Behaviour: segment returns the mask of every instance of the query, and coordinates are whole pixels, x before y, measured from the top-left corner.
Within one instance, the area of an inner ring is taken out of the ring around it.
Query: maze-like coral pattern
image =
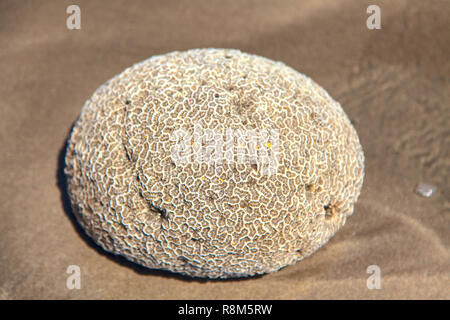
[[[150,268],[163,269],[192,276],[215,278],[240,277],[271,272],[298,261],[309,255],[326,243],[352,213],[362,185],[364,172],[364,156],[357,134],[341,107],[319,86],[310,79],[282,63],[235,50],[219,49],[196,49],[183,52],[175,52],[150,58],[129,68],[100,87],[85,104],[71,134],[66,155],[66,172],[72,205],[78,220],[90,236],[106,250]],[[227,130],[279,130],[278,167],[276,174],[265,175],[256,164],[228,162],[210,165],[193,161],[178,166],[172,159],[171,150],[176,142],[173,133],[180,128],[191,133],[195,124],[219,132]]]

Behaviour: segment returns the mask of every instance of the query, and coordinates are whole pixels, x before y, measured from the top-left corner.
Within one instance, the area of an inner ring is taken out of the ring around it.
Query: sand
[[[450,153],[450,49],[448,21],[450,3],[445,1],[322,1],[235,1],[228,3],[221,1],[133,1],[77,1],[82,11],[81,30],[67,30],[65,8],[74,1],[2,1],[0,5],[0,142],[2,149],[0,157],[0,299],[336,299],[449,299]],[[304,261],[271,274],[246,280],[201,281],[158,271],[147,270],[102,251],[89,240],[75,222],[69,208],[62,172],[65,140],[84,103],[98,86],[130,65],[156,54],[199,47],[235,48],[284,62],[312,78],[327,90],[342,106],[354,123],[366,155],[366,178],[355,212],[344,227],[326,246]],[[367,5],[378,3],[382,9],[381,30],[366,29]],[[81,270],[81,289],[69,290],[66,286],[68,265],[78,265]],[[381,269],[381,289],[368,290],[366,268],[375,264]],[[429,199],[416,194],[414,190],[419,182],[434,184],[438,190]]]

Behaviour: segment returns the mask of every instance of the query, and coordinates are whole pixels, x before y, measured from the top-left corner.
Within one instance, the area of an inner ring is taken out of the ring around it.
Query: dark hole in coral
[[[185,257],[181,256],[177,258],[179,260],[183,262],[184,263],[188,263],[188,261]]]
[[[215,98],[219,98],[219,94],[217,93],[215,93],[214,96]]]
[[[131,104],[131,101],[130,100],[126,100],[125,103],[127,105]]]
[[[179,259],[177,260],[181,261],[184,266],[189,267],[195,269],[199,269],[199,267],[194,265],[191,263],[190,263],[188,259],[182,256],[177,258]]]
[[[166,209],[158,207],[153,204],[149,202],[148,204],[151,211],[155,212],[160,214],[162,218],[167,220],[169,216],[168,215]]]
[[[248,207],[248,202],[244,200],[240,202],[240,206],[241,208],[245,208]]]
[[[332,218],[334,214],[334,209],[333,207],[330,203],[324,206],[325,213],[325,217],[326,219],[330,219]]]

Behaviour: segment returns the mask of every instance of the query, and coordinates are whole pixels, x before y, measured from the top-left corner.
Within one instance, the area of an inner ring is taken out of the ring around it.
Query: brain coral
[[[73,129],[68,143],[65,171],[73,210],[79,222],[94,241],[105,249],[149,268],[162,269],[198,277],[219,278],[240,277],[271,272],[306,258],[328,241],[352,213],[363,183],[364,155],[356,132],[340,105],[329,96],[326,91],[310,79],[282,63],[235,50],[221,49],[196,49],[156,56],[130,67],[101,86],[86,103]],[[245,139],[236,142],[236,136],[231,135],[231,155],[223,161],[218,161],[219,147],[205,157],[195,157],[209,141],[221,141],[220,134],[232,132],[277,132],[269,136],[257,137],[256,152]],[[263,172],[264,162],[237,159],[239,152],[249,155],[272,154],[276,170]],[[177,132],[190,133],[187,146],[179,149],[184,161],[174,158]]]

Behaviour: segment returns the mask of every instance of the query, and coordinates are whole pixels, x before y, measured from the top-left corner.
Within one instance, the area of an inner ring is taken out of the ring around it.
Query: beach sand
[[[0,299],[344,299],[449,299],[450,153],[450,31],[449,27],[450,5],[448,1],[316,1],[192,1],[76,1],[81,9],[81,30],[67,30],[66,25],[66,8],[75,1],[2,1],[0,5],[0,180]],[[356,128],[365,152],[366,161],[365,182],[353,216],[329,243],[307,259],[274,273],[249,279],[221,281],[200,281],[160,271],[147,270],[103,251],[89,240],[75,222],[69,206],[62,172],[65,140],[84,103],[100,85],[129,66],[156,54],[202,47],[235,48],[283,62],[312,78],[340,102]],[[381,9],[381,30],[369,30],[366,26],[368,4],[378,4]],[[66,286],[68,265],[79,265],[81,270],[81,290],[69,290]],[[370,265],[380,266],[381,274],[381,289],[369,290],[366,283],[370,275],[366,271]],[[420,182],[432,183],[438,189],[431,198],[422,197],[413,191]]]

